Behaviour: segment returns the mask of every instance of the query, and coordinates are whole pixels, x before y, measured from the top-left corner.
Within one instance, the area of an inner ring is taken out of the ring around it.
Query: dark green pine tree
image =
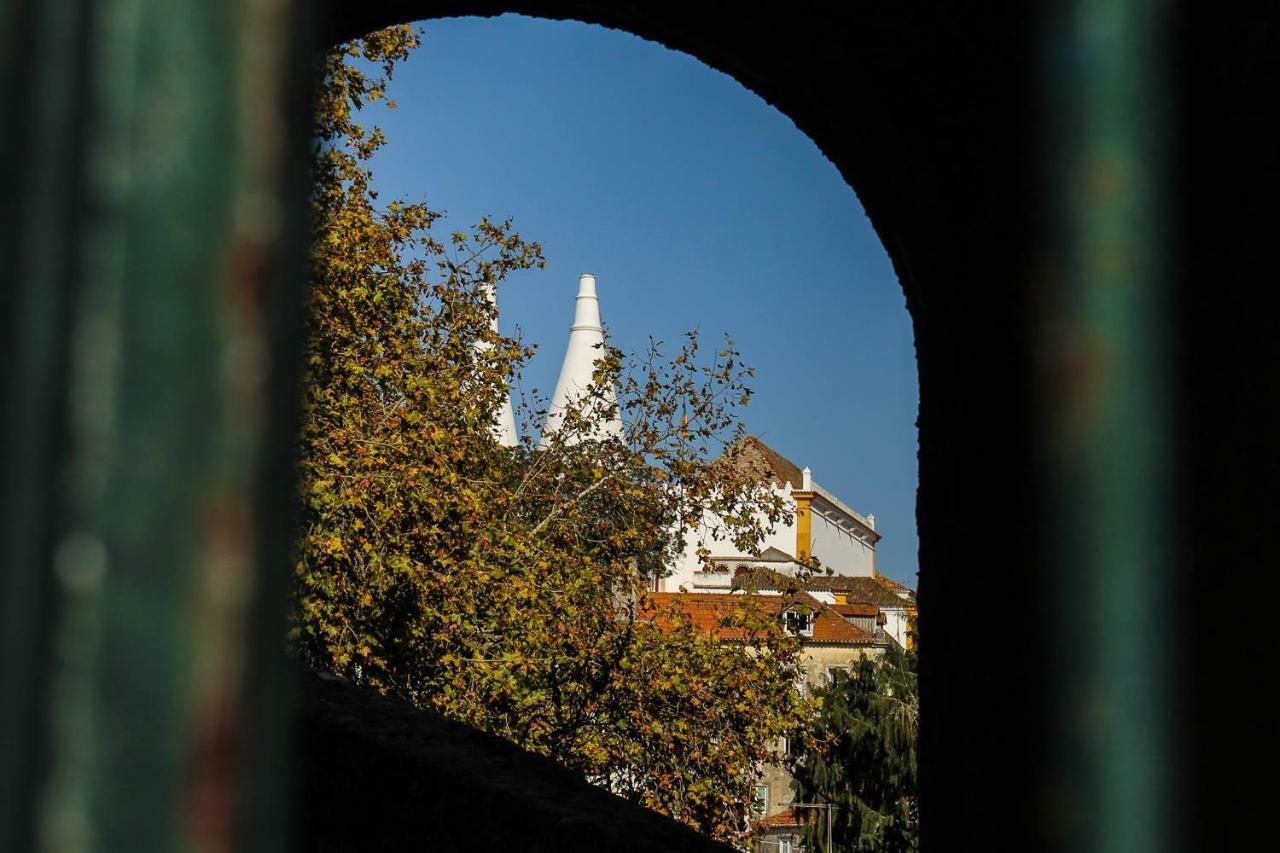
[[[879,659],[862,659],[848,674],[836,671],[834,682],[818,691],[822,704],[813,746],[792,760],[796,802],[833,804],[832,848],[836,851],[871,851],[889,853],[919,850],[917,782],[917,736],[919,713],[915,651],[904,653],[895,648]],[[828,853],[825,810],[808,810],[808,850]]]

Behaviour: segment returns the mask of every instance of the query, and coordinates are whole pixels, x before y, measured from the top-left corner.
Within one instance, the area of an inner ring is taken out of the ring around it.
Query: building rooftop
[[[733,589],[755,592],[766,590],[774,590],[785,593],[795,591],[824,591],[845,593],[849,604],[857,603],[872,604],[881,607],[901,608],[915,606],[915,593],[908,588],[881,576],[867,577],[813,575],[809,577],[794,577],[762,567],[742,567],[734,576]]]
[[[811,644],[864,646],[883,645],[883,640],[857,627],[830,606],[801,591],[784,595],[767,595],[704,593],[649,593],[637,617],[666,628],[683,621],[698,629],[721,639],[744,641],[750,639],[754,631],[740,623],[749,607],[755,606],[762,615],[775,616],[796,606],[807,607],[814,615],[812,636],[805,636],[805,642]]]
[[[755,436],[746,436],[726,451],[722,458],[732,459],[735,466],[762,479],[767,479],[779,488],[788,485],[794,490],[803,489],[804,477],[802,468]],[[815,493],[842,513],[856,520],[875,541],[881,537],[875,531],[873,522],[847,505],[833,493],[811,479],[811,488]]]
[[[748,436],[743,440],[745,453],[754,453],[763,461],[771,473],[775,484],[780,486],[788,484],[794,489],[801,489],[803,482],[802,469],[793,462],[754,436]]]
[[[846,603],[842,604],[838,603],[826,605],[839,614],[846,617],[874,617],[879,614],[880,608],[874,604],[862,602]]]
[[[792,808],[788,808],[783,811],[762,819],[759,823],[767,828],[799,827],[804,825],[802,815]]]

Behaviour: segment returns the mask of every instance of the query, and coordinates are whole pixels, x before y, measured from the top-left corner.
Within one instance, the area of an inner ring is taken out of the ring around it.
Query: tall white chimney
[[[500,445],[507,447],[515,447],[518,443],[518,435],[509,391],[504,395],[502,404],[495,416],[495,420],[491,427],[492,433]],[[485,286],[487,298],[493,307],[491,327],[494,332],[498,333],[498,323],[496,289],[491,283]],[[491,348],[489,344],[481,341],[476,344],[477,351],[482,355],[486,351]]]
[[[583,274],[579,280],[579,291],[576,299],[574,319],[564,360],[542,433],[542,443],[563,424],[566,408],[585,390],[591,387],[596,362],[603,353],[604,331],[602,327],[595,275]],[[623,426],[617,414],[600,424],[600,436],[621,436]],[[610,388],[609,401],[614,402],[613,394]]]

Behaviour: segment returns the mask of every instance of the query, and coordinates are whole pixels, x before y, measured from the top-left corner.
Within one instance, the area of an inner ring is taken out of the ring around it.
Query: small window
[[[757,817],[763,817],[767,814],[768,806],[768,794],[769,790],[767,785],[761,784],[755,786],[752,804],[752,812]]]
[[[848,666],[829,666],[827,669],[827,674],[829,682],[834,683],[837,677],[837,673],[843,673],[848,674],[849,670]]]
[[[813,633],[813,624],[814,618],[813,613],[806,608],[797,608],[783,612],[783,618],[784,626],[787,631],[794,635],[811,637]]]

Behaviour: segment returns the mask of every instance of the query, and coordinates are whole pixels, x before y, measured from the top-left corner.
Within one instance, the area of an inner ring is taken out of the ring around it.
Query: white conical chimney
[[[504,395],[502,404],[497,413],[491,429],[495,438],[501,446],[513,447],[518,444],[518,436],[509,392]],[[491,327],[494,332],[498,333],[498,317],[497,312],[496,289],[491,283],[485,286],[486,296],[493,308]],[[488,343],[480,341],[476,344],[478,352],[482,354],[492,346]]]
[[[604,332],[601,322],[595,275],[583,274],[580,278],[573,323],[565,356],[542,433],[544,441],[562,425],[566,407],[591,385],[596,362],[603,353]],[[616,414],[601,424],[601,435],[620,436],[623,430],[620,418]]]

